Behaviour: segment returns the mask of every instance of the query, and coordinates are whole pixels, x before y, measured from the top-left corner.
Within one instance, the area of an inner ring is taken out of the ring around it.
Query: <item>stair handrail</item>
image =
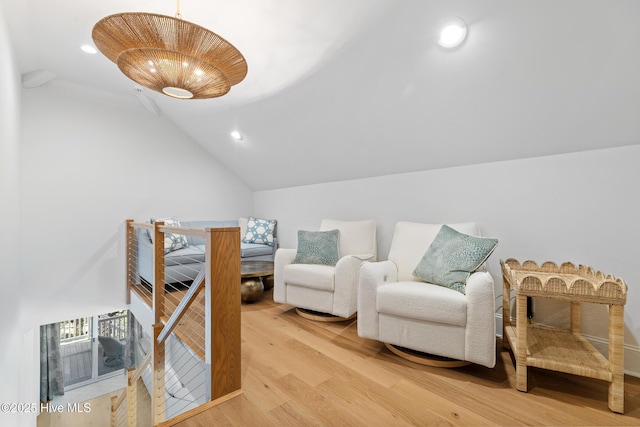
[[[146,368],[151,362],[152,358],[152,352],[148,352],[145,356],[140,364],[132,375],[128,382],[129,386],[138,381],[137,380],[143,375],[143,372]]]
[[[121,417],[125,417],[122,408],[128,393],[125,388],[119,395],[115,395],[111,397],[110,414],[110,423],[111,427],[117,427],[122,425]]]

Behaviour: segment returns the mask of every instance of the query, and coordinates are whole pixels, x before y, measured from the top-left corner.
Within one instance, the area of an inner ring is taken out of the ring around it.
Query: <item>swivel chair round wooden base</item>
[[[296,308],[296,313],[300,316],[306,319],[321,322],[340,322],[356,318],[357,314],[356,312],[351,316],[347,318],[342,317],[333,315],[328,313],[324,313],[302,308]]]
[[[384,343],[389,350],[396,355],[412,362],[432,367],[447,368],[453,368],[462,367],[470,364],[470,362],[433,355],[386,343]]]

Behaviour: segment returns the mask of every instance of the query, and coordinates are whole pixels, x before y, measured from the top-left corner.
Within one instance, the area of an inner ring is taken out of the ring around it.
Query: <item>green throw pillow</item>
[[[246,233],[243,242],[248,243],[267,244],[265,245],[274,246],[274,234],[277,222],[276,220],[268,220],[249,217],[247,221]]]
[[[310,231],[298,230],[298,246],[296,256],[293,263],[302,264],[317,264],[335,266],[339,259],[339,229],[327,231]]]
[[[430,283],[450,288],[465,294],[465,284],[468,277],[484,263],[494,250],[498,243],[497,239],[470,236],[457,231],[447,225],[443,225],[428,249],[415,269],[413,275],[418,278]]]

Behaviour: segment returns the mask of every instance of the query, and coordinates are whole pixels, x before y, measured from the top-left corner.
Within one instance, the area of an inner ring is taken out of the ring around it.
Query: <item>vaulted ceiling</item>
[[[181,0],[182,18],[210,29],[230,41],[245,55],[249,68],[247,78],[223,97],[206,100],[177,100],[145,89],[144,94],[158,106],[161,117],[176,124],[254,189],[261,190],[626,145],[640,143],[640,3],[636,0],[530,0]],[[125,97],[135,97],[135,85],[101,54],[88,55],[80,50],[81,44],[90,43],[92,26],[103,17],[117,12],[142,11],[174,16],[177,5],[171,0],[0,0],[13,37],[21,71],[25,76],[42,69],[59,79]],[[449,51],[437,46],[438,29],[444,21],[457,15],[469,23],[469,36],[461,47]],[[239,144],[228,135],[235,129],[245,137]]]

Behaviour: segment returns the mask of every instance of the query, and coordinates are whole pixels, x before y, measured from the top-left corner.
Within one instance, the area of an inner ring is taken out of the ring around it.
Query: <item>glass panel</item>
[[[80,318],[63,321],[59,323],[60,343],[60,348],[63,362],[64,384],[65,387],[92,379],[92,339],[91,341],[92,319],[89,317]]]
[[[125,351],[125,346],[129,331],[129,325],[127,311],[124,310],[116,312],[110,313],[98,316],[98,375],[101,376],[119,370],[124,369]]]
[[[53,333],[59,335],[59,341],[47,340],[41,337],[41,347],[44,340],[55,344],[55,349],[44,348],[47,353],[41,357],[41,382],[46,392],[48,383],[57,362],[60,366],[59,370],[62,374],[65,389],[71,389],[88,384],[99,379],[102,375],[112,374],[125,368],[125,346],[129,333],[129,322],[127,309],[97,316],[72,319],[49,325]],[[59,354],[56,360],[55,354]]]

